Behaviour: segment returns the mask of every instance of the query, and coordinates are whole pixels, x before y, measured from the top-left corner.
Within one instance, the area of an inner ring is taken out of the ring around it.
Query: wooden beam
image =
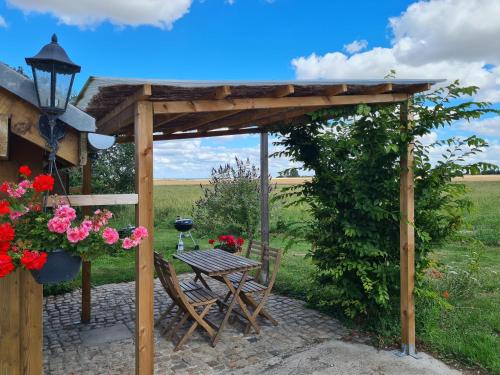
[[[255,127],[250,128],[238,129],[219,130],[206,132],[202,133],[196,132],[192,132],[168,134],[156,135],[154,137],[154,141],[175,140],[184,139],[199,138],[214,137],[231,135],[252,134],[262,132],[261,128]]]
[[[162,101],[154,102],[153,106],[155,114],[172,113],[185,113],[208,112],[254,109],[289,108],[296,107],[319,107],[345,105],[400,102],[408,99],[411,95],[404,93],[396,93],[392,94],[357,95],[335,96],[320,96],[298,97],[272,98],[255,98],[245,99],[211,100],[177,101]]]
[[[383,84],[372,86],[368,89],[363,91],[366,93],[369,94],[382,94],[391,92],[393,90],[393,86],[392,83],[386,83],[384,84]]]
[[[260,136],[260,197],[261,219],[261,238],[262,260],[261,258],[262,265],[260,273],[261,283],[267,285],[269,281],[269,181],[268,160],[269,156],[268,145],[268,132],[262,132]]]
[[[293,95],[295,90],[294,89],[294,85],[290,84],[289,85],[285,85],[279,86],[273,91],[273,97],[277,98],[286,97],[290,95]]]
[[[91,194],[89,195],[70,195],[66,197],[64,196],[53,195],[48,197],[47,206],[50,207],[60,203],[69,204],[76,207],[95,206],[120,205],[134,205],[138,203],[139,199],[137,194]]]
[[[225,118],[234,115],[242,111],[228,111],[226,112],[218,112],[210,113],[205,115],[201,118],[195,121],[190,122],[190,123],[177,126],[170,127],[162,131],[169,134],[174,133],[180,131],[184,131],[195,130],[205,124]]]
[[[149,236],[143,240],[136,251],[136,289],[135,306],[136,320],[135,324],[136,336],[135,340],[136,352],[136,375],[152,375],[154,371],[154,326],[153,321],[154,317],[153,300],[154,295],[153,262],[153,214],[154,210],[153,203],[153,106],[151,102],[141,101],[136,104],[134,125],[136,170],[136,189],[139,199],[136,209],[136,224],[147,228]]]
[[[91,262],[83,260],[82,264],[81,281],[82,289],[81,302],[82,306],[81,315],[81,322],[85,324],[90,323],[91,317]],[[82,189],[82,194],[87,195],[91,194],[92,170],[92,160],[88,157],[87,164],[83,166]],[[91,216],[92,212],[91,206],[85,206],[82,210],[83,216]]]
[[[432,88],[432,84],[428,83],[423,83],[425,84],[411,85],[409,88],[405,89],[409,91],[407,92],[416,93],[427,91],[431,89]]]
[[[231,90],[229,86],[224,85],[216,88],[214,94],[214,98],[217,100],[221,100],[231,95]]]
[[[158,122],[159,123],[154,124],[154,129],[160,128],[176,120],[185,116],[187,115],[184,113],[180,113],[182,114],[177,114],[169,116],[168,118]]]
[[[220,128],[224,128],[228,127],[232,128],[237,127],[250,126],[256,121],[266,117],[280,113],[286,112],[288,109],[283,109],[276,109],[257,111],[247,111],[243,113],[236,115],[224,118],[218,121],[211,122],[196,128],[199,132],[203,132]]]
[[[342,85],[329,86],[324,89],[324,91],[325,95],[332,96],[338,95],[347,92],[347,85],[345,84],[340,84]]]
[[[134,104],[139,101],[144,100],[151,96],[152,93],[151,84],[145,84],[140,86],[136,92],[127,98],[101,119],[97,121],[97,127],[100,133],[106,134],[110,134],[119,129],[131,123],[133,119],[134,109]]]
[[[402,152],[400,160],[400,208],[401,212],[400,227],[400,302],[401,322],[402,350],[404,354],[415,355],[415,303],[414,299],[415,267],[415,246],[414,223],[414,191],[413,154],[414,145],[411,139]],[[400,116],[402,127],[402,132],[407,133],[411,126],[411,116],[409,112],[409,102],[406,101],[400,104]]]

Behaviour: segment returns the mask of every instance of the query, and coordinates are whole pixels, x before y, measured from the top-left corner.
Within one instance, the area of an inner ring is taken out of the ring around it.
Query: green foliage
[[[243,236],[247,239],[253,238],[257,231],[260,220],[260,186],[258,169],[247,160],[245,161],[235,158],[235,165],[226,164],[212,170],[209,186],[202,186],[202,197],[196,201],[192,211],[196,225],[196,230],[201,234],[214,237],[223,234],[232,234],[238,236]]]
[[[487,145],[485,141],[475,136],[464,139],[452,138],[429,146],[421,143],[417,137],[429,134],[432,130],[449,125],[455,121],[476,119],[492,110],[487,103],[467,101],[462,98],[476,93],[477,87],[462,87],[456,82],[446,87],[416,97],[409,108],[415,119],[409,132],[402,131],[398,105],[374,106],[361,105],[337,110],[324,110],[311,114],[310,124],[293,124],[281,130],[282,140],[278,143],[283,149],[278,155],[303,163],[304,169],[314,171],[314,178],[299,188],[291,187],[281,195],[285,198],[296,197],[295,204],[307,203],[311,214],[311,220],[304,223],[296,222],[294,233],[301,233],[314,246],[310,254],[317,269],[310,299],[314,304],[339,312],[350,318],[369,318],[370,323],[380,328],[384,316],[397,315],[399,303],[399,161],[401,153],[411,141],[415,143],[415,214],[417,283],[421,280],[429,261],[429,254],[433,248],[455,233],[462,223],[464,214],[470,206],[463,184],[451,184],[451,179],[466,173],[475,174],[492,166],[484,163],[466,163],[467,158],[478,153]],[[434,167],[430,162],[430,152],[433,147],[443,148],[442,158]]]
[[[99,152],[97,160],[92,162],[92,192],[97,194],[120,193],[133,193],[135,190],[135,153],[133,144],[117,144],[107,150]],[[70,186],[80,186],[82,173],[81,169],[74,169],[70,174]]]

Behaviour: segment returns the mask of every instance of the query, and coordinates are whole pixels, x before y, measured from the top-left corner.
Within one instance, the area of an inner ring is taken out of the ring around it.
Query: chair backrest
[[[271,276],[269,280],[268,286],[271,287],[275,282],[281,261],[283,251],[279,248],[269,247],[269,258],[270,264]],[[254,240],[248,250],[248,258],[254,257],[258,257],[262,262],[263,256],[262,248],[262,243]],[[258,270],[256,274],[256,278],[259,278],[260,274],[260,270]]]
[[[154,252],[154,264],[156,272],[164,288],[169,295],[172,300],[181,306],[186,306],[188,303],[186,297],[182,291],[174,268],[171,262],[169,262],[162,257],[162,255],[157,252]]]

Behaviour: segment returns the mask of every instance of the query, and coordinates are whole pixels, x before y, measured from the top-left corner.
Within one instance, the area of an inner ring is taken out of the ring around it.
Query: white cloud
[[[353,54],[361,51],[362,50],[367,48],[368,44],[369,43],[365,40],[354,40],[354,41],[348,44],[344,45],[344,50],[346,50],[349,54]]]
[[[178,140],[155,142],[154,149],[154,178],[204,178],[209,177],[211,169],[222,164],[233,163],[235,157],[242,159],[249,158],[251,162],[258,167],[260,163],[260,148],[256,136],[249,136],[252,145],[242,147],[233,143],[234,139],[227,137],[214,138],[203,142],[199,139],[185,140]],[[269,168],[271,175],[277,176],[279,172],[293,165],[285,158],[270,158],[269,163]],[[276,151],[276,147],[272,145],[273,139],[269,138],[269,152],[270,154]]]
[[[0,27],[7,27],[7,23],[3,17],[1,15],[0,17]]]
[[[354,53],[351,57],[337,51],[320,56],[313,54],[292,59],[297,78],[302,79],[375,78],[382,78],[392,69],[396,70],[398,78],[431,78],[460,79],[463,84],[481,86],[479,100],[500,101],[500,29],[500,1],[468,0],[433,0],[411,4],[399,17],[391,18],[389,22],[393,37],[390,48],[375,47],[367,51]]]
[[[487,136],[500,137],[500,116],[496,116],[494,117],[486,118],[479,120],[472,121],[469,123],[464,123],[460,124],[459,128],[463,130],[469,131],[481,136]]]
[[[7,0],[10,5],[20,9],[27,13],[48,13],[54,15],[61,22],[68,25],[75,25],[81,27],[93,27],[107,21],[118,26],[132,26],[149,25],[164,29],[171,29],[174,22],[186,14],[190,8],[193,0],[80,0],[76,1],[60,0]]]

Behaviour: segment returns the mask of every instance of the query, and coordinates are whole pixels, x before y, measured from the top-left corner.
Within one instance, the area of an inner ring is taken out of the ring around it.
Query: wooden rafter
[[[270,109],[272,110],[252,111],[247,111],[233,116],[227,117],[218,121],[211,122],[197,128],[198,132],[203,132],[220,128],[231,128],[247,126],[251,125],[253,121],[254,122],[265,117],[270,117],[268,116],[278,113],[282,113],[288,109]]]
[[[393,87],[392,83],[386,83],[384,84],[377,85],[370,87],[371,88],[365,90],[364,92],[368,94],[381,94],[388,93],[392,92],[393,88]]]
[[[155,135],[154,138],[155,141],[168,140],[174,140],[195,138],[208,137],[213,137],[229,135],[249,134],[261,132],[262,130],[257,127],[250,127],[252,128],[234,129],[229,129],[212,131],[201,133],[197,132],[181,133],[168,134],[160,135]]]
[[[211,122],[231,116],[242,111],[228,111],[226,112],[218,112],[210,113],[204,116],[197,120],[187,123],[189,124],[184,124],[176,126],[169,127],[165,129],[163,129],[164,133],[172,133],[180,131],[185,131],[194,130],[201,126]]]
[[[133,122],[134,114],[134,104],[139,101],[148,99],[152,95],[151,84],[144,84],[132,95],[130,96],[101,119],[96,124],[100,133],[106,134],[110,134],[123,127]]]
[[[294,94],[295,90],[293,85],[289,84],[290,85],[284,85],[276,87],[273,92],[273,96],[276,98],[279,98],[289,96]]]
[[[155,129],[160,128],[180,118],[185,116],[187,114],[182,113],[180,114],[170,115],[169,117],[158,122],[154,124],[154,127]]]
[[[225,86],[220,86],[215,89],[214,98],[217,100],[221,100],[226,98],[231,95],[231,90],[230,86],[224,85]]]
[[[254,109],[265,109],[295,107],[316,107],[347,105],[359,104],[382,103],[400,102],[408,99],[410,94],[402,93],[395,93],[391,94],[356,95],[336,96],[320,96],[298,97],[270,98],[254,98],[223,100],[204,100],[182,101],[161,101],[153,103],[154,114],[173,113],[185,113],[208,112]]]
[[[340,84],[342,85],[330,86],[326,87],[324,90],[325,95],[332,96],[338,95],[347,92],[348,89],[346,84]]]

